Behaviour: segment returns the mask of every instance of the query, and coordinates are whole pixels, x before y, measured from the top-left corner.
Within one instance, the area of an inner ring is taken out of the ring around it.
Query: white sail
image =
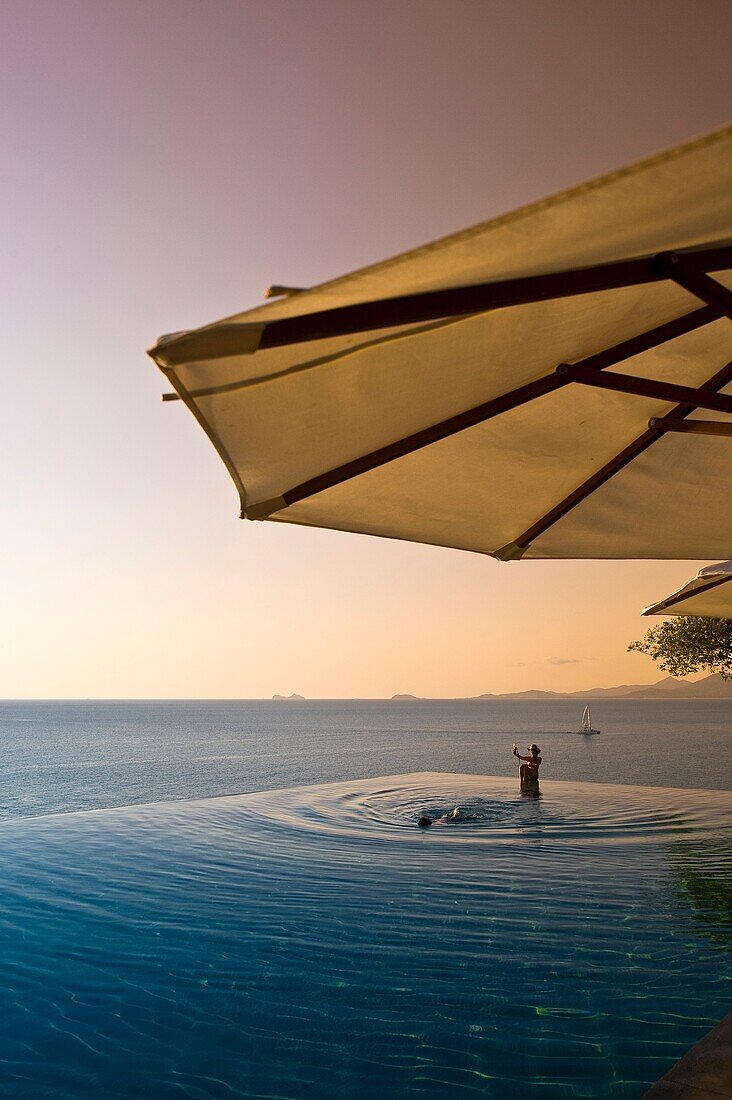
[[[583,712],[581,729],[573,732],[584,734],[596,734],[600,732],[599,730],[593,728],[592,723],[592,719],[590,706],[586,705]]]

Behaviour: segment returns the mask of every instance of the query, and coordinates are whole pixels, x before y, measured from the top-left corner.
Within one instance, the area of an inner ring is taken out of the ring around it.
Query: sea
[[[578,736],[583,708],[581,701],[402,700],[365,701],[218,701],[0,702],[0,818],[49,814],[173,800],[194,799],[425,770],[507,776],[516,774],[513,741],[523,752],[532,740],[542,749],[542,775],[548,779],[687,788],[732,789],[732,701],[600,701],[592,705],[593,724],[601,730],[601,736]]]
[[[21,1100],[276,1098],[280,1100],[469,1096],[500,1100],[636,1099],[729,1010],[732,997],[732,701],[599,701],[591,706],[599,736],[579,736],[582,702],[396,701],[0,702],[0,1097]],[[511,746],[533,742],[542,748],[541,797],[521,796]],[[457,805],[463,811],[458,824],[418,828],[421,814],[436,818]]]

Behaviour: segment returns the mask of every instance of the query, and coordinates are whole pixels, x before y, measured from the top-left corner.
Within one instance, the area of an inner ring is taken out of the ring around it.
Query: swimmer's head
[[[432,819],[426,816],[421,816],[418,821],[418,826],[422,828],[429,827],[432,823]]]

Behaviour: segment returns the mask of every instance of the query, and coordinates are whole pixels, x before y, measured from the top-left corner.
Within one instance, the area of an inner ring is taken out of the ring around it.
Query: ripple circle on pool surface
[[[0,1061],[3,1097],[277,1097],[442,1096],[445,1090],[490,1097],[636,1097],[728,1009],[731,937],[732,797],[724,793],[545,782],[541,800],[522,799],[506,779],[422,773],[249,795],[49,817],[5,824],[0,831],[0,928],[5,966]],[[464,823],[422,831],[415,826],[420,813],[436,815],[459,804],[469,816]]]

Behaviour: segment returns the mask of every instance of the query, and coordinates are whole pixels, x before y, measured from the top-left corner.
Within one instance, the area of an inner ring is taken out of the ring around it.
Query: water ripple
[[[423,814],[435,819],[459,806],[462,820],[438,831],[440,838],[459,836],[461,842],[492,843],[542,838],[592,843],[658,841],[660,835],[701,833],[719,828],[721,820],[732,825],[732,798],[725,793],[543,781],[541,798],[521,797],[515,781],[493,777],[417,773],[389,778],[388,786],[377,780],[310,786],[248,796],[245,809],[252,816],[298,833],[304,829],[334,836],[366,836],[388,840],[395,830],[412,829]]]

